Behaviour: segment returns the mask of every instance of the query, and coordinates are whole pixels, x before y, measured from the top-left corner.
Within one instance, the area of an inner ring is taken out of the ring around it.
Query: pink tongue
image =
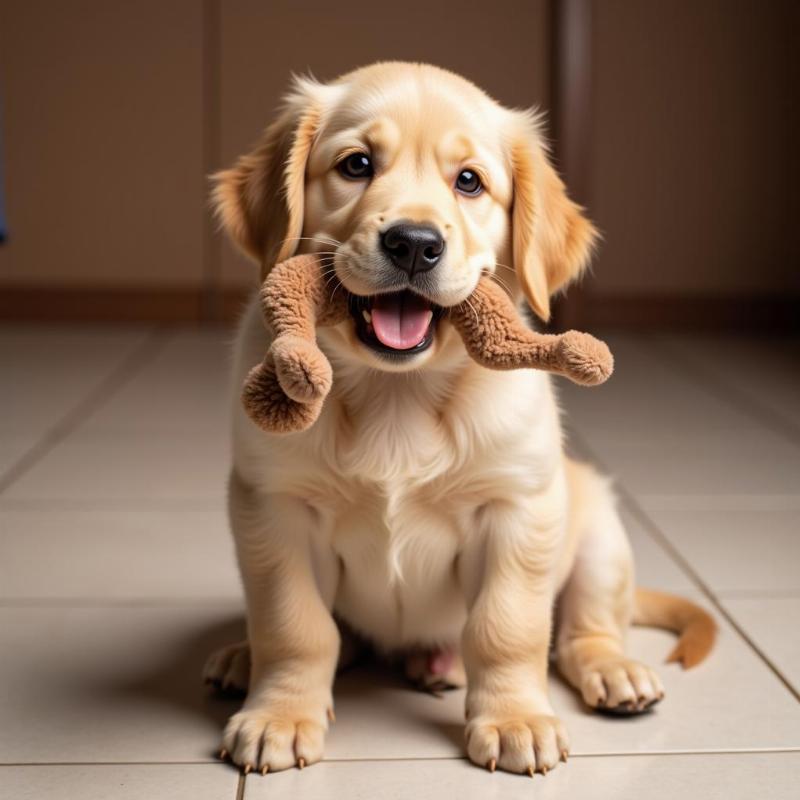
[[[379,341],[386,346],[394,349],[403,350],[414,348],[424,340],[432,319],[432,311],[424,300],[409,294],[380,296],[375,297],[371,313],[371,319],[374,332]]]

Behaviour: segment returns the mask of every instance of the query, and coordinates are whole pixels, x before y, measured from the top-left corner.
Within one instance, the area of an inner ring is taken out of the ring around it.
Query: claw
[[[562,750],[561,753],[561,760],[563,763],[567,763],[568,759],[568,751],[566,750]]]
[[[327,715],[328,719],[331,723],[335,723],[336,719],[335,714],[333,708],[328,708],[327,711]]]
[[[252,770],[252,765],[248,763],[246,763],[243,767],[242,771],[245,776],[249,774]]]
[[[269,772],[269,765],[265,765],[260,769],[260,773],[263,777],[264,776]]]
[[[221,748],[218,753],[218,757],[220,760],[224,760],[227,758],[228,752],[225,748]]]
[[[546,776],[548,772],[548,768],[546,766],[542,766],[541,768],[541,772],[542,776]]]
[[[301,770],[305,767],[306,763],[305,759],[303,757],[299,757],[297,761],[297,765],[300,770]]]
[[[496,760],[495,758],[491,758],[487,764],[487,768],[490,773],[494,773],[496,769]]]
[[[527,767],[527,774],[532,778],[534,777],[535,771],[534,767],[532,765]]]

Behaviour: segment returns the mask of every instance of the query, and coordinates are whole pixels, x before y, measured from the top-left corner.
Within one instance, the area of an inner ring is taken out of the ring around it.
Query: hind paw
[[[595,665],[585,673],[581,682],[581,691],[584,701],[593,708],[615,714],[636,714],[647,710],[664,697],[664,688],[657,674],[650,668],[636,661],[625,659],[619,659]]]
[[[239,694],[247,692],[250,674],[250,649],[246,640],[222,648],[211,654],[206,661],[203,671],[203,678],[206,683],[225,693]]]

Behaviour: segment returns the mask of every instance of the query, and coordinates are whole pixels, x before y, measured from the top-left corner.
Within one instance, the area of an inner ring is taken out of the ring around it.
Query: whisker
[[[507,283],[501,279],[498,275],[494,274],[491,278],[495,281],[502,287],[510,294],[514,294],[513,293]]]
[[[331,237],[304,237],[288,237],[281,242],[284,243],[290,241],[311,241],[336,246],[340,246],[341,242]]]
[[[330,297],[330,301],[332,304],[336,292],[343,284],[341,280],[335,270],[334,271],[333,277],[326,282],[326,289],[335,278],[336,284],[334,287]],[[345,263],[342,267],[346,276],[351,273],[351,268],[349,264]]]
[[[338,281],[336,286],[335,286],[331,295],[331,302],[332,304],[336,292],[342,285],[341,281]]]

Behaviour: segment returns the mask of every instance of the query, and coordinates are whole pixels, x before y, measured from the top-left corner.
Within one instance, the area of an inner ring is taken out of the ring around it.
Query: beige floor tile
[[[42,433],[70,411],[118,367],[150,334],[150,328],[52,327],[1,326],[0,331],[0,367],[3,377],[3,386],[0,392],[0,429],[17,433]]]
[[[202,502],[224,498],[229,462],[229,442],[227,436],[184,433],[160,436],[129,434],[110,435],[75,432],[59,444],[3,494],[2,500],[45,501],[128,501],[142,508],[149,502],[169,501]]]
[[[629,654],[657,668],[665,685],[667,698],[650,714],[624,719],[588,712],[574,692],[556,677],[551,678],[551,694],[554,706],[570,732],[573,753],[582,755],[675,752],[701,750],[800,747],[800,707],[777,678],[732,630],[723,624],[721,638],[710,660],[690,672],[663,662],[675,639],[662,631],[635,628],[630,634]],[[463,691],[450,692],[440,699],[412,692],[386,675],[362,669],[341,675],[335,695],[337,721],[329,738],[327,753],[330,758],[418,758],[462,755]]]
[[[0,432],[0,479],[21,459],[23,455],[35,445],[40,436],[33,432],[26,434],[15,434],[7,432]]]
[[[524,799],[553,800],[590,798],[594,800],[632,800],[637,797],[652,800],[698,800],[748,798],[787,800],[796,796],[796,780],[800,764],[800,753],[750,753],[736,754],[576,758],[543,777],[539,774],[533,778],[488,772],[459,760],[344,762],[324,762],[302,771],[292,770],[265,776],[250,775],[246,780],[244,800],[285,800],[299,798],[306,800],[339,800],[343,798],[381,798],[385,800],[438,800],[455,796],[462,800],[520,800]]]
[[[644,340],[638,343],[629,337],[613,337],[608,341],[615,355],[615,370],[608,382],[598,387],[581,387],[564,380],[557,380],[558,392],[568,423],[582,434],[602,433],[609,438],[646,443],[657,436],[715,431],[728,433],[756,423],[745,414],[721,400],[667,363]]]
[[[3,511],[0,506],[0,598],[86,598],[119,600],[127,598],[205,598],[241,596],[241,587],[226,514],[222,511],[101,511],[47,510]]]
[[[236,771],[211,763],[224,721],[239,703],[207,695],[199,676],[207,653],[242,636],[243,618],[233,555],[223,511],[228,457],[226,381],[227,332],[167,333],[163,347],[94,414],[0,496],[0,624],[0,763],[67,762],[65,767],[0,766],[0,796],[28,797],[235,797]],[[618,372],[606,387],[587,390],[566,386],[562,392],[580,440],[606,462],[711,586],[738,590],[722,600],[747,633],[797,686],[800,657],[796,645],[797,597],[752,598],[745,591],[797,589],[792,523],[800,507],[800,450],[675,366],[646,341],[611,337]],[[786,797],[795,795],[798,754],[755,753],[676,755],[686,751],[800,748],[800,704],[740,637],[726,625],[711,660],[690,673],[661,664],[674,639],[662,631],[635,629],[629,645],[633,655],[659,667],[669,696],[651,715],[625,720],[588,714],[570,688],[552,678],[553,703],[569,727],[576,759],[533,785],[536,796],[661,797]],[[463,691],[438,699],[412,691],[389,671],[361,668],[341,675],[336,688],[337,722],[329,737],[326,765],[247,781],[246,797],[434,797],[454,788],[467,798],[530,796],[531,780],[489,775],[460,761],[369,761],[373,759],[446,759],[462,755]],[[6,461],[95,388],[146,335],[145,330],[0,329],[0,364],[10,365],[16,394],[0,396],[0,470],[8,440]],[[651,536],[626,512],[639,583],[691,595],[693,585]],[[776,399],[766,407],[788,419],[795,385],[765,373],[755,383]],[[714,380],[740,380],[713,346],[701,359],[717,355],[724,368]],[[52,602],[72,597],[73,607]]]
[[[222,765],[92,765],[0,766],[0,796],[22,800],[180,800],[236,800],[238,777],[236,773]]]
[[[131,432],[168,434],[178,432],[223,434],[228,432],[231,402],[229,380],[232,331],[226,329],[207,331],[178,331],[141,371],[112,398],[87,419],[81,430],[92,432]]]
[[[800,493],[792,494],[692,494],[643,494],[637,495],[636,500],[645,511],[656,510],[711,510],[722,509],[732,512],[739,510],[775,512],[780,511],[800,511]]]
[[[714,509],[702,508],[657,507],[644,503],[645,510],[659,528],[714,591],[747,590],[769,592],[800,591],[800,537],[798,533],[798,511],[791,509],[757,509],[727,508],[721,504]]]
[[[0,763],[210,761],[226,718],[239,704],[207,695],[200,681],[200,670],[209,651],[242,637],[244,616],[234,602],[214,605],[113,608],[0,607],[0,718]],[[556,678],[551,679],[553,703],[569,728],[575,754],[607,754],[800,747],[800,709],[786,689],[737,636],[726,627],[711,661],[686,674],[674,665],[659,667],[668,696],[655,712],[635,719],[608,718],[586,712],[575,695]],[[454,757],[462,754],[463,692],[452,692],[440,699],[411,690],[388,670],[358,668],[341,675],[335,691],[337,720],[328,739],[327,756],[342,759]],[[658,666],[672,645],[672,636],[659,631],[637,629],[632,632],[630,650],[633,655]]]
[[[611,474],[636,495],[692,495],[701,494],[736,495],[740,494],[771,495],[800,494],[800,449],[769,430],[749,427],[737,430],[735,434],[721,431],[701,433],[670,434],[667,430],[654,430],[651,436],[644,438],[617,436],[605,430],[582,432],[591,450]]]
[[[112,608],[82,607],[0,607],[0,763],[213,762],[223,723],[239,704],[211,696],[201,681],[201,669],[208,653],[243,636],[241,604],[221,601],[213,605]]]
[[[800,620],[800,595],[783,597],[755,597],[724,595],[721,602],[757,646],[762,650],[786,679],[800,692],[800,636],[798,636],[798,620]]]
[[[800,428],[800,380],[798,376],[798,362],[800,358],[800,339],[766,339],[725,336],[699,336],[686,337],[660,336],[657,340],[659,346],[691,366],[695,374],[713,382],[723,396],[728,386],[757,409],[762,409]]]

